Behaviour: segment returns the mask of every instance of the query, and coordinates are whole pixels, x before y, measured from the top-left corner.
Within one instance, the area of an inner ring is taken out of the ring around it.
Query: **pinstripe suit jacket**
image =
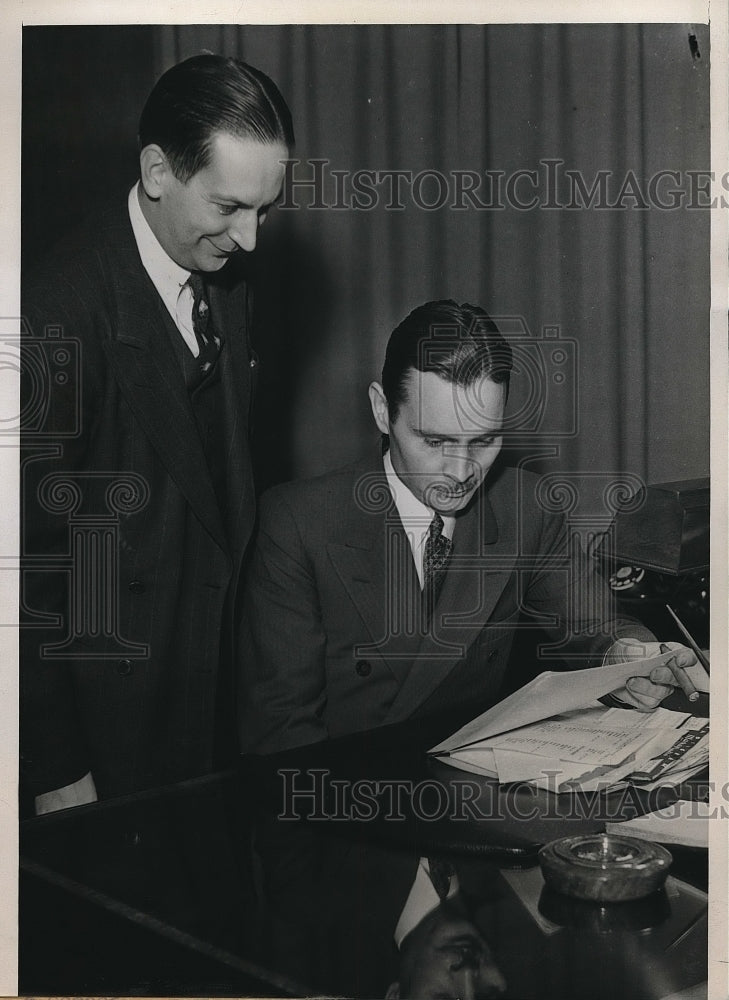
[[[22,463],[24,627],[21,632],[21,774],[34,794],[66,785],[91,769],[100,795],[121,794],[203,773],[212,765],[217,683],[221,660],[221,634],[232,633],[232,608],[242,557],[253,526],[255,504],[248,443],[248,420],[254,371],[248,345],[248,312],[246,283],[228,266],[211,290],[211,311],[226,340],[221,358],[228,436],[226,521],[220,511],[172,338],[179,335],[140,261],[125,203],[66,240],[23,284],[25,335],[23,374],[24,414]],[[93,528],[108,568],[101,571]]]

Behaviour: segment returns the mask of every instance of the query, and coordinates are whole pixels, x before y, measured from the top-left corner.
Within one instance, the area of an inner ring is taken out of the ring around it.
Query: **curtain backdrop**
[[[366,387],[379,373],[388,334],[410,309],[428,299],[448,297],[483,305],[493,315],[524,323],[532,344],[522,352],[511,405],[529,417],[531,394],[537,393],[541,437],[521,440],[544,470],[587,473],[596,483],[625,470],[654,483],[709,474],[709,216],[699,174],[709,165],[708,36],[699,25],[699,59],[690,54],[687,25],[445,26],[189,26],[156,28],[157,72],[203,49],[243,58],[271,75],[291,104],[297,135],[295,179],[312,178],[311,160],[322,160],[325,207],[311,207],[315,192],[302,186],[292,191],[299,208],[273,212],[262,233],[257,269],[258,349],[263,361],[256,439],[260,484],[324,471],[355,458],[376,438],[367,403]],[[335,191],[335,170],[342,186],[364,171],[405,170],[420,186],[403,179],[398,208],[386,183],[372,183],[355,208],[351,190]],[[455,189],[466,170],[483,179],[475,204]],[[580,197],[578,173],[588,194],[603,171],[607,193]]]

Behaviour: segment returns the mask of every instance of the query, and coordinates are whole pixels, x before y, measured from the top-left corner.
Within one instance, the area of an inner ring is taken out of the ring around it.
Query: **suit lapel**
[[[228,543],[182,372],[169,342],[161,300],[141,264],[129,226],[131,244],[115,247],[118,257],[112,277],[117,295],[117,325],[106,348],[122,392],[165,466],[194,511],[221,548],[228,551]]]
[[[338,492],[329,495],[327,506],[328,532],[327,551],[336,572],[366,628],[370,641],[355,648],[354,655],[361,659],[373,654],[383,658],[398,681],[402,682],[407,675],[422,639],[418,612],[420,589],[410,546],[403,528],[378,455],[375,460],[358,466],[351,481],[352,491],[346,498]]]
[[[454,549],[430,627],[424,627],[420,614],[420,587],[408,539],[403,529],[379,457],[355,468],[355,475],[347,481],[348,494],[336,489],[327,499],[327,550],[336,572],[367,629],[371,642],[355,648],[355,656],[365,658],[373,653],[382,657],[401,685],[384,722],[388,723],[408,718],[455,669],[486,624],[512,572],[514,563],[513,538],[502,537],[486,492],[458,519],[454,540]]]
[[[411,669],[391,706],[385,721],[391,723],[410,717],[415,709],[427,699],[457,666],[488,621],[513,569],[513,554],[508,554],[509,541],[499,536],[498,525],[485,490],[469,509],[458,518],[455,531],[453,552],[429,628],[422,637]]]

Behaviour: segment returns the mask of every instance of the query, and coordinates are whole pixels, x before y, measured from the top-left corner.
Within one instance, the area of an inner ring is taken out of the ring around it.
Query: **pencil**
[[[666,666],[670,669],[677,683],[682,689],[686,696],[689,702],[693,703],[697,701],[699,697],[699,693],[688,676],[685,670],[677,665],[674,658],[666,662]],[[670,648],[666,645],[662,643],[660,646],[660,652],[663,653],[671,652]]]
[[[680,631],[708,674],[710,671],[710,667],[709,660],[688,631],[670,605],[666,604],[667,609],[673,618]]]

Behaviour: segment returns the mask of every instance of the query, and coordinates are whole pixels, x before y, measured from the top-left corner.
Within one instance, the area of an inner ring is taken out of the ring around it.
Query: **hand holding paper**
[[[661,686],[666,673],[673,679],[668,663],[678,654],[666,646],[658,656],[618,663],[588,670],[543,674],[432,749],[432,753],[446,756],[450,765],[496,778],[500,783],[526,781],[551,791],[597,791],[630,783],[649,789],[660,784],[676,784],[705,765],[708,759],[708,720],[656,707],[648,716],[620,708],[605,708],[595,700],[640,680],[643,685]],[[708,692],[708,677],[699,662],[691,662],[685,669],[695,689]],[[652,651],[653,643],[640,649]]]
[[[648,676],[638,676],[629,678],[621,688],[612,693],[618,700],[640,711],[647,712],[655,710],[662,700],[670,694],[677,683],[675,673],[664,663],[653,668]],[[697,658],[692,650],[678,643],[642,643],[632,639],[619,639],[609,650],[605,659],[605,664],[625,663],[648,660],[658,656],[668,648],[674,654],[673,663],[682,670],[699,664]]]
[[[434,748],[432,752],[443,752],[571,710],[586,707],[603,696],[620,688],[632,677],[648,678],[656,668],[664,667],[667,661],[677,654],[672,649],[666,653],[646,659],[628,661],[585,670],[543,673],[471,722]],[[699,692],[709,692],[709,678],[700,663],[696,662],[687,668],[687,673]]]

